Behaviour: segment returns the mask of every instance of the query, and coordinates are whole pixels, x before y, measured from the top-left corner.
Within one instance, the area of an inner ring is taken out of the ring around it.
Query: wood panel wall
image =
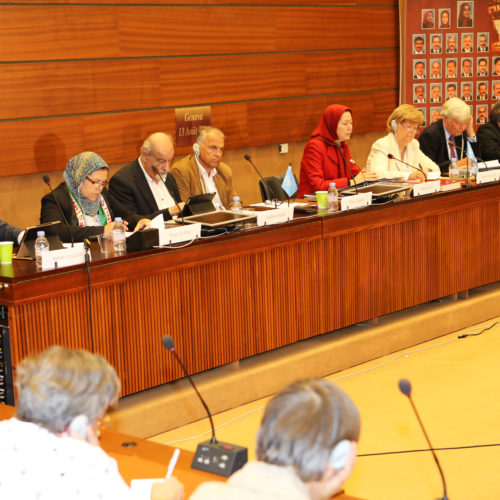
[[[347,5],[338,1],[292,0],[193,0],[188,3],[171,0],[108,0],[100,4],[90,0],[40,0],[27,2],[0,1],[0,98],[0,177],[62,170],[70,157],[84,150],[95,150],[110,164],[132,161],[143,138],[155,130],[174,131],[174,108],[195,105],[212,105],[212,122],[227,133],[226,149],[234,149],[305,140],[315,126],[324,107],[333,102],[344,102],[355,109],[356,132],[381,130],[386,117],[397,102],[398,48],[397,5],[389,0],[355,1]],[[175,154],[188,152],[179,148]]]

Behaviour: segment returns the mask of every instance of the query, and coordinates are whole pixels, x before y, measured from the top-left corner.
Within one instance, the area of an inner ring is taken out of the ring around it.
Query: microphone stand
[[[448,143],[449,145],[459,149],[461,152],[467,156],[467,151],[463,148],[459,146],[453,141],[449,140]],[[467,178],[466,183],[466,187],[468,188],[470,187],[469,182],[469,158],[467,162],[466,173]],[[488,170],[488,166],[487,166],[486,162],[479,157],[475,156],[477,160],[478,160],[485,165],[485,169]]]
[[[427,182],[428,178],[427,175],[419,163],[419,167],[416,167],[404,161],[397,158],[393,155],[389,153],[387,156],[390,159],[392,159],[405,165],[409,167],[422,173],[426,182]]]
[[[248,161],[256,172],[260,178],[263,184],[265,190],[266,186],[271,192],[274,198],[273,199],[275,206],[276,209],[278,205],[277,203],[278,199],[272,185],[266,183],[265,179],[264,178],[253,162],[250,155],[245,153],[244,158],[244,159]]]
[[[336,140],[333,145],[337,148],[341,155],[343,159],[345,165],[349,171],[352,181],[354,182],[356,194],[358,194],[358,186],[356,181],[354,177],[350,166],[348,162],[347,162],[341,147],[340,141]]]

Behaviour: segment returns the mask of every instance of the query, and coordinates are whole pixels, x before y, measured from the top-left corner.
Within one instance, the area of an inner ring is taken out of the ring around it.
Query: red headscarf
[[[321,118],[318,126],[311,135],[310,138],[318,137],[328,144],[333,146],[338,139],[337,131],[338,123],[343,113],[347,111],[351,113],[351,109],[344,105],[336,104],[332,104],[326,108]]]

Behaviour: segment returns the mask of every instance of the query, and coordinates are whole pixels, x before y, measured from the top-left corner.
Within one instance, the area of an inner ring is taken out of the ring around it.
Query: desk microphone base
[[[191,468],[212,473],[222,476],[228,477],[243,466],[248,460],[248,455],[247,448],[223,442],[218,442],[214,443],[209,440],[199,444],[193,458]]]

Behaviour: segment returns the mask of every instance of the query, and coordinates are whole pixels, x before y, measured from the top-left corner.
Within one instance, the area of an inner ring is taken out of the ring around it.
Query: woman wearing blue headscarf
[[[115,216],[122,217],[128,225],[129,230],[140,229],[148,224],[149,220],[127,211],[107,190],[109,168],[105,161],[98,155],[92,152],[83,152],[70,159],[63,175],[64,181],[51,193],[46,195],[42,198],[41,217],[41,223],[56,221],[62,221],[62,215],[57,203],[58,202],[70,227],[71,232],[75,241],[82,241],[87,238],[94,238],[105,231],[112,229]],[[60,237],[64,241],[71,241],[71,237],[65,224],[61,224],[59,228]]]

